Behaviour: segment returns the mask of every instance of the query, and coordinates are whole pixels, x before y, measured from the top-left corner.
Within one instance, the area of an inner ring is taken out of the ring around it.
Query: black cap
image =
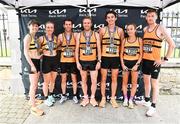
[[[33,19],[28,22],[28,25],[29,27],[32,23],[32,25],[37,24],[39,27],[40,25],[40,24],[37,20]]]

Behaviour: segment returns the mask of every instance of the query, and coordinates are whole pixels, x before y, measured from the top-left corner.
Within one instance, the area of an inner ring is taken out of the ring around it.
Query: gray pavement
[[[4,93],[1,93],[0,91],[0,124],[22,124],[26,119],[29,115],[30,114],[29,110],[30,106],[28,106],[27,102],[24,98],[24,96],[20,96],[12,95]]]
[[[157,106],[157,113],[155,116],[150,118],[145,116],[146,108],[142,106],[136,106],[135,109],[131,110],[127,108],[122,107],[122,102],[120,103],[121,107],[117,109],[112,108],[108,103],[106,108],[95,108],[89,105],[84,108],[79,105],[73,104],[73,102],[69,100],[65,104],[61,105],[57,101],[54,106],[49,108],[43,104],[38,107],[43,108],[46,114],[42,117],[38,117],[31,115],[29,110],[31,106],[28,106],[27,102],[22,95],[11,95],[9,87],[10,81],[10,75],[11,71],[9,69],[5,69],[0,72],[0,124],[50,124],[83,123],[91,123],[89,124],[98,123],[115,123],[138,124],[180,124],[180,95],[160,95],[159,100]]]
[[[0,124],[63,124],[70,123],[77,124],[82,123],[80,124],[87,123],[91,124],[96,123],[115,123],[138,124],[180,124],[180,95],[160,95],[159,97],[159,101],[157,105],[157,112],[154,117],[147,117],[146,118],[145,113],[147,109],[143,106],[136,106],[135,109],[130,109],[122,107],[122,103],[119,103],[121,107],[116,109],[112,108],[110,104],[107,104],[106,108],[91,107],[93,106],[89,105],[86,107],[82,107],[78,104],[75,104],[70,100],[63,104],[61,106],[57,100],[55,104],[53,107],[47,107],[47,106],[43,104],[38,107],[43,108],[46,114],[45,115],[41,117],[37,117],[33,115],[31,115],[29,110],[30,106],[28,106],[27,101],[23,99],[25,98],[22,96],[4,94],[0,92]]]
[[[89,124],[98,123],[117,123],[138,124],[180,124],[180,96],[176,96],[164,95],[159,97],[159,101],[157,107],[157,112],[154,117],[147,117],[146,118],[145,113],[147,109],[143,106],[136,106],[135,109],[130,109],[122,107],[122,104],[123,103],[119,103],[121,107],[116,109],[112,108],[110,104],[109,105],[108,103],[106,108],[99,108],[95,107],[95,108],[90,105],[86,107],[82,107],[79,105],[73,104],[73,102],[69,100],[64,104],[60,105],[57,101],[54,106],[49,108],[43,104],[39,107],[43,109],[44,109],[46,114],[42,117],[36,117],[32,115],[29,116],[24,123],[25,124],[52,124],[81,123],[91,123]]]

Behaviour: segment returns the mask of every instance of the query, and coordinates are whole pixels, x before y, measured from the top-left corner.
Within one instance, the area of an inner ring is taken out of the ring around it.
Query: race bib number
[[[92,49],[90,47],[86,47],[83,51],[83,55],[92,55]]]
[[[117,52],[117,46],[111,45],[109,46],[107,46],[106,49],[106,53],[111,54],[116,54]]]
[[[152,45],[148,44],[145,44],[143,47],[143,51],[146,53],[151,53],[152,51]]]
[[[67,58],[71,57],[74,57],[74,53],[72,49],[68,48],[67,47],[64,51],[64,57],[69,57]]]
[[[126,48],[125,51],[126,54],[130,56],[136,56],[137,54],[137,50],[138,52],[137,48]]]

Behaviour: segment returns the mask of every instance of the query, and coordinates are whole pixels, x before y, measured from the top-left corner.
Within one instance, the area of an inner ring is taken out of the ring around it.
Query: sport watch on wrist
[[[137,63],[135,64],[139,66],[140,64],[141,63]]]
[[[166,57],[164,57],[164,61],[168,61],[168,58]]]
[[[101,63],[102,61],[101,60],[97,60],[97,62]]]

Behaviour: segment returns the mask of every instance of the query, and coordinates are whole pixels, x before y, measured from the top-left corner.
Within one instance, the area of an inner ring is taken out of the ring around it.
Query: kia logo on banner
[[[148,9],[141,9],[140,12],[140,18],[145,18],[147,13]]]
[[[37,9],[25,9],[23,10],[20,11],[22,17],[37,17]]]
[[[143,25],[137,25],[136,30],[136,32],[140,34],[141,33],[143,33]]]
[[[81,32],[82,26],[82,24],[80,23],[78,24],[73,24],[73,32]]]
[[[80,23],[76,25],[74,23],[73,25],[73,29],[80,28],[82,28],[82,24]]]
[[[32,9],[34,10],[29,9],[28,9],[21,10],[21,13],[24,14],[36,14],[37,13],[37,9]]]
[[[41,33],[43,33],[45,30],[45,24],[41,24],[39,27],[39,28],[38,32]]]
[[[142,30],[143,26],[142,25],[138,25],[136,28],[136,30]]]
[[[66,14],[67,10],[65,9],[59,10],[61,9],[55,9],[53,10],[49,10],[49,16],[47,16],[51,18],[62,17],[66,17],[67,15]]]
[[[128,9],[110,9],[112,12],[112,10],[116,12],[117,13],[117,17],[128,17]]]
[[[89,16],[89,11],[91,14],[91,16],[96,16],[96,10],[97,12],[96,8],[91,9],[81,8],[79,10],[79,15],[80,17]]]
[[[80,23],[78,24],[73,24],[73,31],[76,32],[80,32],[82,28],[82,24]],[[104,27],[106,25],[104,24],[94,24],[93,27],[95,30],[95,31],[99,29],[100,28]]]
[[[98,32],[100,28],[102,28],[106,25],[104,24],[94,24],[93,28],[94,26],[94,31],[97,31]]]

